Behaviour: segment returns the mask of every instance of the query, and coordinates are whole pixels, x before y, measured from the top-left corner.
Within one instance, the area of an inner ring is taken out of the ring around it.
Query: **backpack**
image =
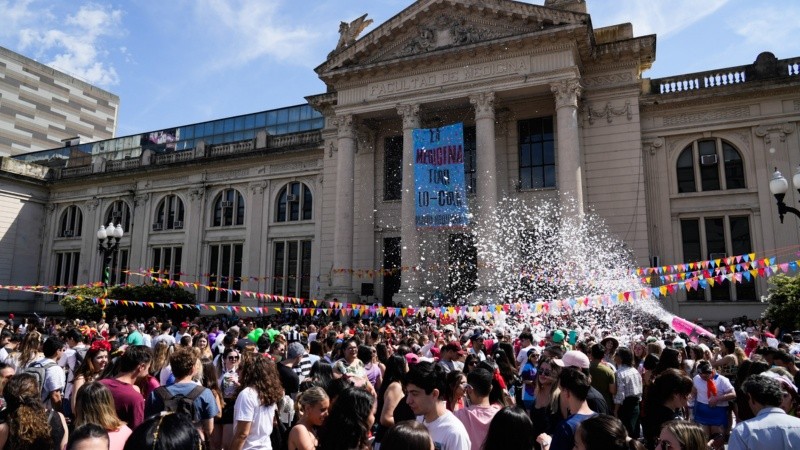
[[[46,373],[47,369],[56,365],[55,361],[49,360],[44,363],[37,362],[32,364],[23,371],[23,373],[31,374],[35,376],[38,388],[44,398],[44,386],[46,378]]]
[[[197,418],[194,402],[203,392],[206,388],[199,385],[186,395],[180,394],[173,395],[165,386],[158,387],[155,391],[157,395],[161,398],[164,404],[164,411],[183,414],[187,415],[194,422]]]

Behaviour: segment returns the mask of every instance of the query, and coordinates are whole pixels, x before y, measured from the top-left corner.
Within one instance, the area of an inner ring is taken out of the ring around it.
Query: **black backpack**
[[[199,385],[186,395],[180,394],[173,395],[165,386],[158,387],[155,391],[157,395],[161,398],[164,404],[164,411],[183,414],[187,415],[193,421],[197,421],[196,410],[194,403],[195,399],[199,397],[206,388]]]

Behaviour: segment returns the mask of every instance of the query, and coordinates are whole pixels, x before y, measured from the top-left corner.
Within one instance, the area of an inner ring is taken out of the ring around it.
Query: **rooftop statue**
[[[365,14],[349,23],[346,22],[341,22],[339,28],[340,37],[336,47],[332,53],[335,53],[352,45],[358,38],[359,34],[371,24],[373,23],[373,19],[367,19],[367,14]]]

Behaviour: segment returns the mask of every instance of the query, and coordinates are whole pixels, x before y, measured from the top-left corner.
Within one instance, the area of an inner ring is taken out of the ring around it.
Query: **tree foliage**
[[[775,323],[779,324],[781,330],[789,331],[797,329],[800,329],[800,275],[792,277],[787,276],[783,274],[779,274],[770,278],[771,286],[768,291],[768,295],[766,300],[770,303],[764,313],[764,317],[770,319]]]
[[[195,305],[195,295],[179,287],[160,284],[136,285],[116,286],[109,289],[107,297],[109,299],[159,303],[176,303],[186,305]],[[69,318],[76,318],[88,320],[97,320],[102,317],[103,309],[101,305],[94,304],[90,299],[101,297],[103,293],[103,289],[99,287],[80,287],[69,290],[70,296],[62,298],[61,303],[65,310],[65,315]],[[198,315],[199,311],[192,306],[176,309],[172,308],[168,309],[159,307],[151,308],[147,306],[125,305],[117,305],[107,304],[105,310],[106,317],[147,318],[156,315],[169,317],[174,321],[190,320]]]

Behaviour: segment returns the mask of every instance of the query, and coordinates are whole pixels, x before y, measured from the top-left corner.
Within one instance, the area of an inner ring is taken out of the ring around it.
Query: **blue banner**
[[[416,227],[421,228],[439,228],[464,227],[469,224],[469,218],[465,185],[463,131],[463,124],[459,123],[439,128],[413,130],[416,216]]]

